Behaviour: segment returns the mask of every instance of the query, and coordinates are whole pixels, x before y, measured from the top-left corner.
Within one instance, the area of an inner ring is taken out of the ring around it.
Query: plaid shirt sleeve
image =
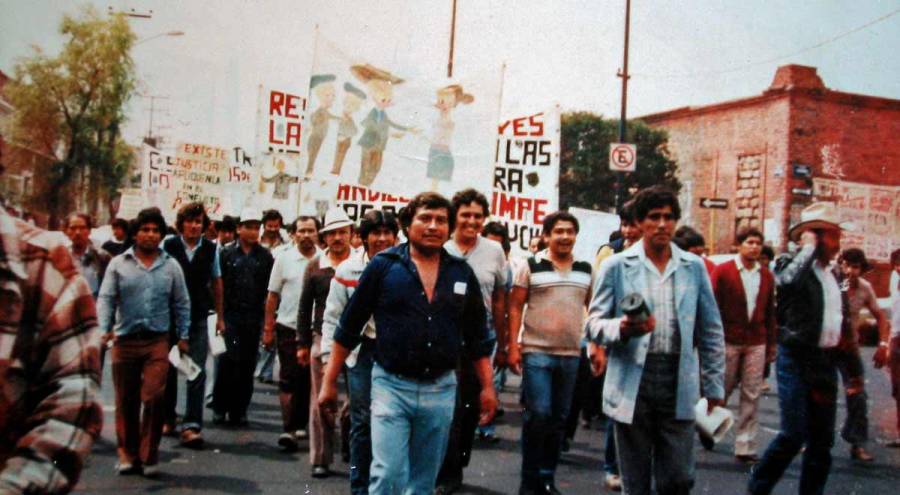
[[[99,401],[99,357],[100,333],[97,326],[96,311],[88,284],[78,273],[67,250],[57,236],[0,214],[0,293],[3,299],[0,314],[0,381],[5,385],[0,391],[0,493],[67,493],[74,488],[92,444],[102,428],[102,410]]]

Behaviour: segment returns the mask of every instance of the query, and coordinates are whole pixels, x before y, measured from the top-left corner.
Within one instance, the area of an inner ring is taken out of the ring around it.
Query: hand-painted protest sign
[[[508,226],[512,250],[518,253],[527,253],[531,238],[540,236],[543,220],[546,215],[558,209],[558,190],[560,135],[560,114],[557,106],[546,111],[507,120],[499,124],[494,157],[493,196],[491,203],[492,218],[502,221]]]
[[[280,153],[297,154],[301,153],[303,141],[303,121],[305,114],[307,102],[306,97],[292,92],[275,89],[260,87],[259,124],[260,141],[258,145],[258,154]]]
[[[257,165],[252,179],[251,195],[247,199],[247,206],[251,205],[261,210],[277,209],[285,219],[294,219],[297,214],[301,186],[300,175],[301,163],[305,160],[306,126],[305,122],[308,98],[297,91],[261,87],[258,119],[260,123],[258,144]]]
[[[236,150],[229,150],[224,148],[194,143],[178,143],[175,155],[165,153],[144,143],[141,150],[142,173],[142,189],[145,205],[159,207],[168,221],[174,221],[179,208],[189,202],[200,202],[204,204],[210,217],[216,219],[220,218],[225,213],[234,214],[235,207],[231,204],[231,197],[249,184],[250,174],[247,160],[240,164],[233,164],[232,160],[241,154]]]
[[[863,249],[869,259],[880,261],[887,261],[892,250],[900,248],[900,187],[893,187],[815,178],[813,187],[816,198],[821,201],[836,201],[841,221],[852,223],[852,228],[843,234],[841,243],[843,248],[855,247]]]
[[[368,209],[401,205],[417,193],[430,190],[449,196],[461,189],[471,186],[487,194],[490,190],[491,168],[499,82],[499,74],[453,80],[423,76],[419,67],[403,63],[388,65],[383,60],[395,60],[393,49],[381,54],[379,47],[359,45],[360,52],[349,55],[320,34],[317,38],[315,62],[310,80],[310,91],[302,170],[303,178],[301,208],[319,210],[325,204],[339,204],[354,218]]]

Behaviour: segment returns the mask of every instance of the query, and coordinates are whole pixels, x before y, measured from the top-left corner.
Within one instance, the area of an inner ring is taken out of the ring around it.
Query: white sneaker
[[[607,473],[605,477],[604,484],[607,490],[618,492],[622,490],[622,486],[621,477],[618,475]]]
[[[307,430],[303,429],[298,429],[294,434],[295,438],[299,440],[303,439],[307,439],[309,436]]]

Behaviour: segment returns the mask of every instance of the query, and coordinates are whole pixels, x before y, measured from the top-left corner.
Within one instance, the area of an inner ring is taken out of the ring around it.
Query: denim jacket
[[[626,295],[636,292],[641,294],[650,306],[643,263],[643,241],[639,241],[628,249],[605,260],[595,281],[594,292],[585,329],[592,339],[607,346],[609,356],[603,394],[603,411],[616,421],[631,424],[650,340],[650,334],[623,340],[619,332],[620,324],[623,314],[619,303]],[[715,399],[724,399],[725,346],[722,322],[704,263],[699,257],[681,250],[672,243],[671,249],[677,253],[679,260],[674,275],[676,310],[680,343],[677,400],[675,413],[678,420],[693,420],[695,406],[701,396]]]

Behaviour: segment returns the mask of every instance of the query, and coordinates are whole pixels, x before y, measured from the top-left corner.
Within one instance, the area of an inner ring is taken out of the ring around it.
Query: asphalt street
[[[96,443],[75,493],[86,494],[116,493],[203,494],[336,494],[349,492],[348,467],[337,455],[332,478],[312,480],[305,441],[299,453],[289,454],[281,452],[275,443],[280,430],[280,415],[275,386],[257,385],[249,415],[250,427],[239,429],[208,424],[203,433],[208,443],[203,451],[182,449],[175,438],[164,438],[161,447],[160,477],[153,480],[132,476],[116,476],[113,467],[116,463],[113,394],[108,365],[103,387],[105,420],[102,436]],[[838,435],[845,411],[844,400],[840,401],[833,465],[826,493],[871,495],[894,493],[900,486],[900,450],[883,447],[886,440],[898,436],[894,426],[895,407],[890,395],[890,383],[886,371],[871,368],[871,347],[863,350],[867,367],[867,389],[869,396],[871,451],[876,457],[873,463],[861,464],[850,459],[849,446]],[[517,492],[521,458],[519,452],[521,413],[517,404],[519,379],[511,379],[500,396],[507,413],[498,423],[499,444],[476,443],[472,461],[465,474],[464,494],[508,494]],[[596,425],[594,430],[580,427],[570,451],[564,454],[557,475],[557,486],[563,493],[580,494],[604,493],[601,463],[603,455],[603,431]],[[727,439],[708,452],[696,445],[697,482],[693,494],[744,494],[748,468],[733,459],[733,434]],[[767,445],[778,429],[777,395],[770,393],[761,399],[761,449]],[[792,494],[798,491],[799,457],[789,469],[774,494]],[[729,404],[735,411],[738,397],[735,392]]]

